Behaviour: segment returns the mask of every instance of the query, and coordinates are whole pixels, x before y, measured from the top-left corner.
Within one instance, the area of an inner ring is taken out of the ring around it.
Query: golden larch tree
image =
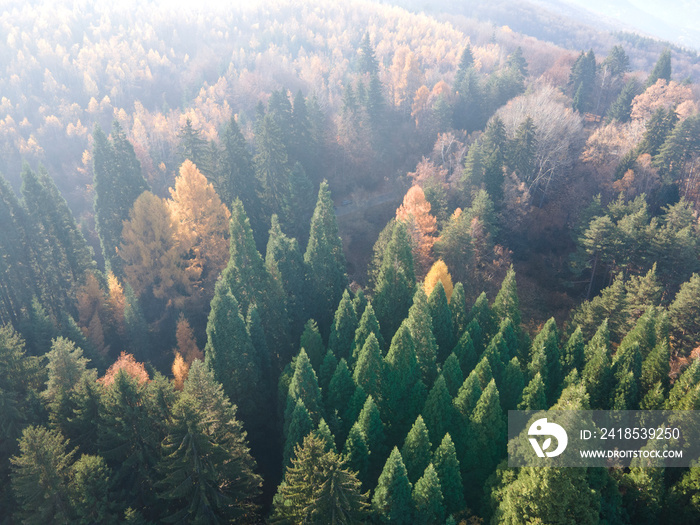
[[[189,323],[182,313],[181,313],[177,323],[176,336],[177,346],[175,350],[175,354],[180,354],[188,366],[196,359],[204,360],[203,352],[197,346],[193,331]]]
[[[184,383],[187,378],[189,370],[189,366],[183,358],[181,354],[177,352],[174,360],[172,365],[173,381],[174,386],[175,390],[181,391],[183,389]]]
[[[420,186],[414,185],[408,191],[404,198],[403,203],[397,210],[396,219],[405,223],[412,239],[414,260],[416,264],[416,275],[423,276],[432,263],[433,255],[433,246],[436,240],[437,224],[436,218],[431,213],[431,204],[426,200],[424,192]]]
[[[100,378],[99,381],[106,386],[113,384],[116,377],[120,370],[122,370],[142,384],[150,381],[150,379],[143,363],[137,362],[132,354],[122,352],[119,358],[109,368],[106,372],[104,377]]]
[[[424,281],[424,288],[426,296],[430,296],[438,281],[442,282],[448,302],[450,300],[453,289],[453,282],[447,266],[441,259],[435,262],[427,274]]]
[[[185,160],[181,166],[174,187],[170,189],[171,198],[167,202],[174,228],[174,235],[183,252],[187,254],[186,271],[188,275],[195,283],[195,295],[203,296],[207,301],[213,296],[215,281],[229,260],[228,228],[230,213],[215,191],[213,186],[190,160]]]
[[[164,200],[146,191],[137,198],[122,231],[122,241],[118,252],[124,263],[124,270],[127,280],[139,298],[145,299],[145,306],[149,308],[149,299],[163,300],[167,305],[182,308],[186,298],[191,294],[192,286],[183,251],[176,239],[174,226],[169,209]]]

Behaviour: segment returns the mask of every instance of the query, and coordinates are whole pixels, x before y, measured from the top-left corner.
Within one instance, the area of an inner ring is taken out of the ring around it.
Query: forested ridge
[[[700,179],[700,121],[695,54],[659,43],[625,46],[620,34],[575,51],[463,15],[457,5],[425,14],[367,1],[336,5],[279,3],[232,9],[168,11],[152,3],[125,8],[84,5],[45,7],[11,3],[0,19],[8,43],[0,52],[0,159],[0,523],[10,523],[583,523],[691,523],[700,521],[698,468],[508,468],[506,461],[507,410],[700,410]],[[647,69],[649,49],[659,50]]]

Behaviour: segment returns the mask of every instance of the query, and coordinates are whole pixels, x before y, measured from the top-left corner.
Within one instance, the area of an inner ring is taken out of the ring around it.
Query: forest
[[[0,199],[0,525],[19,523],[522,524],[684,524],[700,522],[700,467],[661,469],[635,462],[629,468],[508,468],[506,443],[508,410],[700,410],[700,60],[695,51],[632,33],[595,28],[522,3],[512,12],[507,2],[439,2],[424,9],[415,3],[287,1],[170,9],[157,3],[37,5],[11,0],[0,15]]]

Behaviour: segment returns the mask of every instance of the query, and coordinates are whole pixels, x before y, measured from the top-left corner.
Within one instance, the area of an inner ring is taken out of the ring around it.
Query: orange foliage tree
[[[123,370],[127,374],[142,384],[151,381],[145,369],[143,363],[137,362],[132,354],[122,352],[119,358],[109,368],[106,372],[104,377],[100,378],[99,380],[103,385],[108,386],[112,385],[118,373]]]
[[[436,240],[437,224],[436,218],[431,213],[431,204],[426,200],[424,192],[420,186],[414,185],[408,191],[401,206],[397,209],[396,219],[405,223],[413,241],[413,253],[418,275],[424,275],[432,262],[433,252],[433,246]]]

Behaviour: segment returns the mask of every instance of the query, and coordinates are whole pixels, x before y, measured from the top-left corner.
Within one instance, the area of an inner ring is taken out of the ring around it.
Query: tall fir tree
[[[667,47],[661,54],[649,76],[645,84],[645,89],[655,84],[658,80],[663,79],[670,83],[672,70],[671,59],[671,51]]]
[[[466,309],[466,301],[463,283],[459,282],[454,285],[452,296],[449,304],[452,316],[453,336],[453,342],[457,343],[466,329],[468,321],[468,317]]]
[[[334,320],[331,327],[328,346],[339,359],[350,359],[352,344],[354,340],[354,335],[358,327],[358,319],[349,293],[346,287],[335,313]]]
[[[416,291],[414,295],[413,302],[409,310],[406,325],[409,329],[415,346],[415,352],[422,380],[427,385],[432,384],[437,374],[437,355],[438,349],[436,340],[433,330],[433,322],[429,305],[423,287],[416,285]]]
[[[352,361],[356,362],[370,334],[373,333],[381,351],[384,347],[385,342],[380,330],[380,326],[371,303],[369,301],[362,314],[353,340]]]
[[[320,185],[316,207],[312,219],[309,240],[304,257],[306,273],[307,308],[309,313],[318,323],[321,334],[325,336],[329,333],[332,320],[332,313],[340,301],[344,290],[347,284],[347,277],[342,243],[338,233],[338,226],[328,184],[324,181]]]
[[[460,365],[459,360],[455,353],[453,352],[448,357],[443,364],[440,374],[444,376],[448,390],[451,396],[455,397],[465,378]]]
[[[326,397],[326,413],[331,421],[337,420],[338,424],[334,431],[340,442],[343,443],[355,418],[350,419],[346,417],[350,402],[355,392],[356,387],[345,359],[341,358],[331,379]]]
[[[383,361],[381,351],[376,337],[374,333],[370,333],[359,355],[353,371],[353,377],[355,384],[363,389],[366,394],[378,400],[382,400]]]
[[[343,454],[347,463],[348,468],[357,473],[358,478],[366,488],[368,484],[369,453],[370,453],[365,435],[358,422],[355,422],[351,428],[344,445]]]
[[[358,418],[357,422],[365,436],[370,455],[370,460],[368,470],[368,477],[370,484],[374,483],[382,469],[386,457],[388,452],[388,447],[385,427],[378,408],[372,397],[369,395]]]
[[[447,433],[433,455],[432,461],[439,479],[444,499],[445,510],[449,514],[454,514],[464,509],[465,505],[463,484],[460,470],[460,466],[456,453],[455,446],[449,433]]]
[[[372,501],[372,509],[381,523],[390,523],[400,525],[409,525],[413,523],[413,506],[411,498],[412,486],[410,482],[399,450],[395,447],[388,458],[378,482]]]
[[[436,380],[428,395],[422,414],[433,442],[441,441],[445,434],[452,430],[454,427],[456,416],[452,402],[452,398],[448,390],[446,382],[441,373]]]
[[[439,281],[433,289],[428,299],[428,304],[432,320],[432,326],[438,350],[437,359],[442,364],[451,351],[454,345],[454,329],[452,321],[452,315],[442,282]]]
[[[445,517],[445,510],[444,499],[438,475],[432,463],[430,463],[424,472],[421,478],[417,481],[413,487],[412,497],[414,506],[414,519],[413,523],[423,525],[438,523],[442,523]]]
[[[401,449],[401,455],[405,465],[409,481],[416,483],[430,462],[431,458],[432,445],[430,439],[428,429],[425,424],[423,418],[419,414],[411,429],[406,436]]]
[[[319,387],[317,377],[305,351],[302,349],[296,358],[294,373],[290,382],[286,404],[285,417],[285,428],[287,428],[292,413],[295,409],[298,400],[303,401],[305,408],[311,416],[314,426],[316,426],[323,415],[323,408],[322,393]]]
[[[300,348],[304,349],[314,369],[320,373],[320,369],[325,350],[321,336],[318,330],[318,326],[314,320],[310,319],[304,326],[304,330],[301,336]]]

